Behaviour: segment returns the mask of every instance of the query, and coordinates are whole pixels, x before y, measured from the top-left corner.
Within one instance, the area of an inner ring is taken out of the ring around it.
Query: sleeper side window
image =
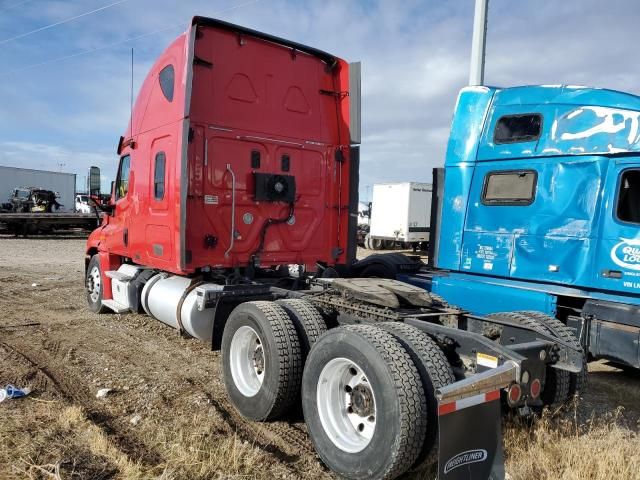
[[[535,196],[537,177],[536,171],[505,171],[491,172],[486,175],[482,195],[482,203],[489,206],[500,205],[513,205],[511,206],[530,205],[533,201]]]
[[[154,196],[155,200],[161,200],[164,198],[165,184],[165,175],[166,157],[164,152],[160,152],[155,156],[154,179]]]
[[[622,173],[619,185],[619,189],[616,210],[616,214],[618,219],[624,222],[640,224],[640,170],[627,170]]]
[[[159,81],[162,92],[166,99],[170,102],[172,102],[174,94],[174,86],[175,74],[173,65],[168,65],[162,69],[159,74]]]
[[[499,144],[537,141],[540,136],[542,124],[542,116],[539,114],[520,114],[516,115],[509,115],[501,117],[496,124],[494,134],[494,143]]]
[[[129,184],[130,166],[130,155],[126,155],[121,158],[115,188],[115,192],[116,200],[120,199],[126,196],[128,191]]]

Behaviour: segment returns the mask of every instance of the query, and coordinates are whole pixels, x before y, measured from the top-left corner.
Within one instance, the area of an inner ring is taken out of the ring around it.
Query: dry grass
[[[598,417],[593,417],[582,423],[578,418],[578,411],[574,409],[573,413],[547,413],[531,425],[524,425],[520,422],[515,422],[506,426],[504,436],[507,454],[506,470],[513,480],[543,479],[582,480],[629,480],[640,479],[640,439],[636,430],[629,429],[624,424],[621,410]]]
[[[284,478],[287,471],[281,464],[275,462],[261,450],[245,440],[240,439],[236,433],[217,430],[211,426],[217,423],[205,415],[197,414],[186,417],[150,422],[141,434],[145,439],[145,443],[155,445],[165,459],[160,480],[183,479],[260,478],[264,475],[270,478]]]
[[[0,406],[3,425],[0,429],[0,478],[20,478],[58,480],[73,478],[163,479],[291,478],[291,470],[250,443],[242,440],[234,433],[214,428],[216,418],[203,414],[186,416],[177,414],[168,419],[147,419],[135,428],[135,440],[146,445],[160,456],[158,462],[144,462],[125,453],[126,446],[121,444],[101,427],[91,421],[83,409],[76,406],[68,406],[56,401],[44,402],[25,399]],[[505,425],[506,469],[512,480],[546,479],[581,480],[640,479],[640,440],[636,430],[625,427],[621,411],[580,422],[577,413],[548,413],[530,425],[513,421]],[[433,478],[435,471],[431,469],[414,477],[423,479]],[[318,466],[309,466],[310,472]]]
[[[286,468],[271,459],[260,450],[232,433],[211,430],[212,420],[196,414],[185,418],[178,415],[163,422],[150,422],[136,431],[136,440],[149,446],[159,454],[160,462],[147,464],[126,454],[111,435],[89,420],[81,407],[65,406],[58,402],[41,402],[25,399],[0,406],[0,414],[3,423],[0,429],[0,478],[18,478],[60,480],[73,478],[86,479],[114,478],[132,480],[152,478],[166,480],[175,479],[270,478],[288,477]]]
[[[62,409],[54,420],[54,426],[58,425],[61,429],[69,435],[72,435],[77,442],[82,445],[86,445],[93,455],[106,459],[110,464],[114,465],[123,477],[133,479],[142,478],[143,474],[141,466],[131,461],[128,456],[121,451],[107,436],[99,427],[88,421],[82,409],[76,406],[72,406]]]

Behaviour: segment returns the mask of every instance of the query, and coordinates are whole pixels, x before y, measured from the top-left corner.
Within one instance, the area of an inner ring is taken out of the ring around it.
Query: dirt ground
[[[0,236],[0,387],[7,383],[32,387],[33,393],[26,398],[0,403],[0,478],[70,478],[93,479],[122,478],[202,479],[209,478],[333,478],[314,453],[298,410],[281,422],[260,424],[243,421],[227,401],[221,376],[220,355],[197,341],[180,338],[174,330],[143,315],[96,315],[86,310],[83,286],[83,238],[20,239]],[[590,365],[590,389],[574,410],[546,418],[547,424],[522,427],[507,426],[506,444],[507,468],[512,478],[528,478],[531,473],[538,478],[640,478],[640,405],[640,376],[623,372],[601,362]],[[596,434],[605,436],[603,443],[592,443],[597,449],[615,449],[624,458],[622,466],[615,466],[617,456],[601,475],[591,467],[578,470],[574,463],[590,463],[585,457],[595,452],[583,451]],[[578,450],[554,457],[556,449],[565,441]],[[104,399],[96,399],[96,393],[103,388],[112,389]],[[542,439],[541,434],[550,435],[552,446]],[[539,469],[541,460],[550,463],[546,470]],[[416,476],[429,479],[430,471]],[[582,477],[581,471],[593,473]]]

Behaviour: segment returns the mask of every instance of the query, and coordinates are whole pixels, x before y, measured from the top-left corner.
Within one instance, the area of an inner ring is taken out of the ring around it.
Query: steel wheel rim
[[[95,266],[90,270],[87,282],[87,288],[91,301],[95,303],[99,300],[100,291],[101,287],[101,279],[99,267]]]
[[[242,326],[235,332],[231,341],[229,356],[229,363],[232,377],[235,385],[242,394],[247,397],[253,397],[259,392],[263,384],[266,365],[264,353],[263,342],[254,329],[248,326]]]
[[[351,360],[344,358],[335,358],[326,364],[320,374],[317,385],[317,407],[320,420],[324,431],[336,447],[348,453],[356,453],[365,449],[370,443],[375,431],[377,417],[375,395],[368,379],[361,368]]]

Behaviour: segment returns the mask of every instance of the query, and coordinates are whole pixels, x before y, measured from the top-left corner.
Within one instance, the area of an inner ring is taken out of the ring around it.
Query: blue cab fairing
[[[530,86],[504,89],[485,87],[467,87],[461,91],[456,105],[445,162],[444,193],[440,203],[441,217],[437,254],[433,264],[439,271],[404,279],[438,293],[454,304],[478,314],[486,314],[498,311],[533,309],[554,315],[558,314],[558,298],[593,299],[640,306],[640,97],[610,90],[568,86]],[[639,328],[640,322],[632,317],[622,322]],[[640,331],[627,331],[636,345]]]

